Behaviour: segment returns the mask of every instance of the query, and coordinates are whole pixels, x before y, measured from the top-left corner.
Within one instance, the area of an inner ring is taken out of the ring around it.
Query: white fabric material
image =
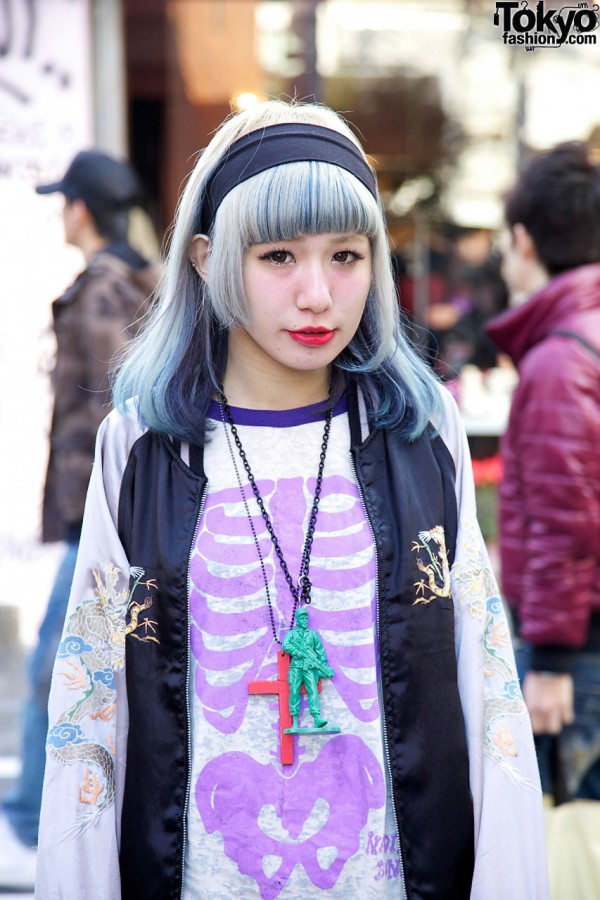
[[[111,635],[109,659],[88,658],[98,671],[113,670],[117,707],[100,715],[77,718],[73,711],[88,683],[67,652],[57,658],[50,702],[50,725],[55,744],[48,758],[40,832],[37,891],[38,900],[120,900],[118,852],[120,815],[126,752],[127,712],[124,679],[124,619],[127,602],[128,563],[116,532],[116,507],[120,482],[130,448],[141,431],[133,413],[124,418],[112,412],[100,429],[78,561],[67,620],[76,612],[86,613],[96,602],[96,626]],[[548,892],[541,797],[529,720],[518,688],[507,624],[476,519],[474,487],[466,437],[453,399],[443,390],[446,412],[440,431],[456,462],[459,529],[457,552],[452,572],[459,684],[466,721],[475,819],[476,863],[471,900],[548,900]],[[61,722],[78,729],[99,749],[93,758],[78,758],[80,745],[71,743],[70,758],[60,740]]]
[[[507,620],[489,558],[476,518],[475,490],[468,442],[455,402],[448,391],[442,389],[444,416],[442,422],[436,424],[455,461],[459,522],[455,562],[452,568],[452,592],[455,604],[455,624],[459,687],[466,725],[475,820],[475,870],[470,900],[547,900],[549,894],[542,800],[529,716],[520,692]]]

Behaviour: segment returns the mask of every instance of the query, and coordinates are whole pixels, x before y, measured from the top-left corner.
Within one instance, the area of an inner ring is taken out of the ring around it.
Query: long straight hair
[[[226,366],[228,328],[248,326],[250,316],[243,288],[242,270],[245,254],[252,244],[292,239],[300,235],[333,233],[360,234],[369,237],[372,260],[372,280],[361,322],[352,340],[332,363],[331,402],[335,402],[349,381],[358,382],[364,394],[372,426],[397,429],[410,440],[418,437],[441,405],[436,377],[415,352],[403,332],[382,207],[352,174],[332,164],[313,161],[290,163],[257,175],[234,188],[224,199],[217,212],[209,234],[210,254],[206,281],[197,276],[188,258],[207,178],[228,146],[244,134],[275,123],[299,121],[323,125],[341,132],[359,145],[346,124],[332,110],[316,105],[268,101],[250,111],[233,116],[223,124],[196,164],[179,203],[158,299],[142,332],[128,347],[113,384],[114,405],[123,412],[127,401],[134,397],[141,420],[151,429],[197,444],[205,441],[207,405],[221,383]]]

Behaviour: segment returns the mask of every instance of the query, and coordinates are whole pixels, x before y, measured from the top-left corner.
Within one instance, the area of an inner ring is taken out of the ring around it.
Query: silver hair
[[[318,105],[269,101],[226,119],[198,160],[179,202],[164,273],[157,300],[145,328],[132,344],[114,382],[114,405],[123,409],[128,398],[136,396],[140,415],[150,427],[185,439],[204,440],[206,407],[225,371],[228,328],[247,324],[249,315],[243,288],[242,270],[245,253],[252,244],[294,238],[300,234],[351,233],[367,235],[371,243],[372,281],[361,323],[349,346],[335,359],[336,389],[342,389],[344,377],[359,378],[379,424],[403,428],[411,438],[421,433],[440,401],[435,379],[403,335],[382,207],[356,177],[333,164],[312,161],[286,164],[255,176],[231,190],[219,207],[209,235],[210,247],[205,283],[190,266],[190,252],[208,178],[228,147],[242,135],[270,125],[293,121],[322,125],[344,134],[365,154],[346,122],[332,110]]]

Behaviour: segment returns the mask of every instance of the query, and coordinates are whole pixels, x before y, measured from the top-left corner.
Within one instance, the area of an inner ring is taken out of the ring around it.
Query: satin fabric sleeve
[[[542,799],[530,720],[519,686],[508,623],[496,580],[477,520],[475,492],[468,442],[455,402],[446,389],[442,388],[445,411],[439,430],[455,461],[458,510],[458,532],[456,553],[451,575],[455,612],[455,629],[459,687],[464,714],[469,753],[470,781],[474,807],[475,835],[475,866],[471,900],[548,900],[549,894]]]
[[[99,429],[94,464],[86,502],[80,546],[62,639],[55,663],[50,694],[46,768],[40,824],[36,892],[38,900],[99,900],[120,900],[119,849],[121,805],[126,758],[128,715],[125,682],[125,641],[130,579],[129,564],[117,533],[117,512],[120,483],[130,447],[140,432],[135,417],[122,417],[113,411]]]

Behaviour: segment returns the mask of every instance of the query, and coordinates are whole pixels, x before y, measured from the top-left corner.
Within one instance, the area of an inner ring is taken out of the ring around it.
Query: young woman
[[[547,896],[540,794],[529,723],[518,686],[505,618],[477,524],[467,443],[454,405],[410,347],[400,329],[385,227],[373,171],[348,127],[328,108],[270,102],[226,120],[199,160],[180,201],[160,301],[115,381],[116,410],[101,426],[72,598],[54,674],[39,863],[40,898],[300,898],[327,892],[336,897],[541,900]],[[308,685],[309,710],[296,694]]]

